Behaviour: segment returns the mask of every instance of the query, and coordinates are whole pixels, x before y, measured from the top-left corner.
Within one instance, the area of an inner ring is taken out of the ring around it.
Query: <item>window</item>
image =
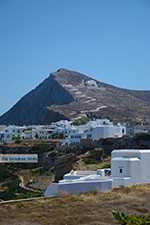
[[[90,139],[91,138],[91,134],[87,134],[87,139]]]
[[[122,168],[120,168],[119,171],[121,174],[123,172]]]

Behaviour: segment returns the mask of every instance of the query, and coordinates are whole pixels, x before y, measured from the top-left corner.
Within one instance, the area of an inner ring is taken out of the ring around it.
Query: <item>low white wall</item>
[[[66,183],[64,184],[62,183],[58,185],[58,194],[60,195],[64,193],[67,193],[78,194],[82,192],[87,192],[96,190],[101,191],[103,192],[112,190],[113,183],[112,179],[108,179],[106,180],[102,180],[99,182],[95,182],[87,181],[72,183]]]

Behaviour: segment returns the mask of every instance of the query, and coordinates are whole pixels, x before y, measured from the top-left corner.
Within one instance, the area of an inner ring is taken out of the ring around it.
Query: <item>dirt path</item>
[[[24,184],[24,180],[22,176],[18,174],[20,181],[21,179],[20,187],[24,188],[25,189],[27,190],[25,191],[31,191],[37,193],[37,192],[40,193],[41,191],[30,188],[25,186]]]

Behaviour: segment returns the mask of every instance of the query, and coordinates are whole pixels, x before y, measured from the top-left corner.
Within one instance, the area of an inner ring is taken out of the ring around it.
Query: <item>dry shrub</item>
[[[147,213],[149,210],[145,208],[135,208],[135,210],[141,213]]]

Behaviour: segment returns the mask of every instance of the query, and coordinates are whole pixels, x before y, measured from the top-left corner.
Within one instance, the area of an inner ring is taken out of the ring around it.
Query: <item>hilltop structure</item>
[[[149,173],[150,169],[150,150],[135,150],[128,149],[124,150],[116,150],[112,151],[111,156],[111,169],[102,169],[95,171],[72,171],[68,174],[64,175],[63,180],[60,180],[59,183],[53,183],[48,186],[45,192],[45,196],[51,196],[60,195],[64,193],[68,193],[77,194],[83,192],[87,192],[95,190],[103,191],[107,191],[111,190],[116,187],[128,187],[137,184],[145,184],[150,183],[150,177]]]

